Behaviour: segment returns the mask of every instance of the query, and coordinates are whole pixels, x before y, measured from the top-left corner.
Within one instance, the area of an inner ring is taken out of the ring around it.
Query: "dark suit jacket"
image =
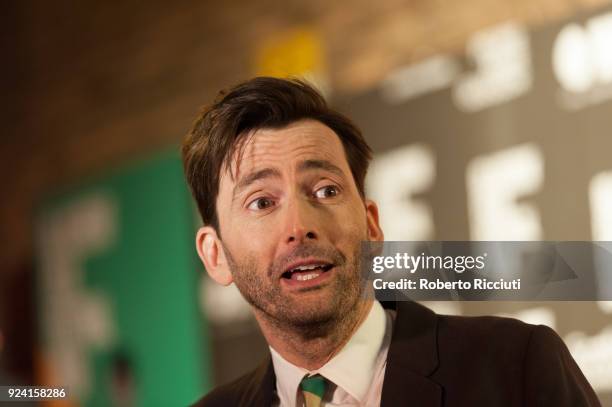
[[[598,399],[560,338],[553,330],[545,326],[529,325],[513,319],[496,317],[464,317],[439,315],[414,302],[382,303],[386,308],[395,307],[397,312],[387,362],[380,406],[448,407],[453,406],[553,406],[557,407],[600,406]],[[271,406],[275,399],[275,376],[270,356],[263,365],[233,382],[217,388],[194,405],[198,407]]]

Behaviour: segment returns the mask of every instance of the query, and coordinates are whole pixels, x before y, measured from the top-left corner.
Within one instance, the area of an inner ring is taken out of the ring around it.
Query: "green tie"
[[[300,383],[300,387],[302,391],[304,398],[306,407],[320,407],[323,396],[325,392],[326,380],[323,376],[317,374],[312,376],[305,376]]]

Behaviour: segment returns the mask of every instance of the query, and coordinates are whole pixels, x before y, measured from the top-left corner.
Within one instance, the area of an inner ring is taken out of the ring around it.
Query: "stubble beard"
[[[335,266],[331,272],[335,274],[328,286],[310,289],[298,294],[282,292],[279,269],[283,265],[276,263],[264,272],[257,270],[257,259],[255,255],[245,255],[239,260],[224,246],[225,253],[233,276],[234,282],[244,298],[254,309],[257,314],[281,331],[291,331],[305,338],[323,337],[343,324],[342,322],[354,319],[359,311],[358,303],[363,295],[364,284],[361,277],[360,260],[360,242],[359,240],[349,260],[337,250],[313,245],[301,245],[291,254],[291,258],[320,257],[332,260]],[[318,289],[325,292],[317,293]],[[288,264],[286,259],[282,264]]]

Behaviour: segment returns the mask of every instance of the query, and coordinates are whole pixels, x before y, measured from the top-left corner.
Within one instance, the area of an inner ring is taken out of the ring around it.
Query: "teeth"
[[[310,274],[298,275],[297,274],[296,279],[300,281],[304,281],[316,278],[317,277],[321,274],[319,273],[308,273]]]
[[[292,271],[304,271],[311,270],[325,266],[322,264],[314,264],[312,265],[306,265],[297,267]]]

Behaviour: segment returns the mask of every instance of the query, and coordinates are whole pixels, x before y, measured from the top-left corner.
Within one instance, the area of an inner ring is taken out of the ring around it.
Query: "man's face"
[[[315,120],[301,120],[281,129],[264,129],[256,131],[244,146],[242,158],[238,164],[235,157],[232,162],[233,178],[227,170],[221,176],[217,206],[223,250],[234,281],[244,297],[257,309],[278,322],[300,325],[329,321],[350,312],[355,306],[361,294],[359,251],[361,240],[383,239],[378,224],[376,209],[373,203],[364,203],[359,194],[339,138],[330,128]]]

